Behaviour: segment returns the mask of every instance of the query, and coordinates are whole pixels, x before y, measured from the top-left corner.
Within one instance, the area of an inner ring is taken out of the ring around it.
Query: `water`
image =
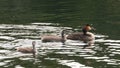
[[[72,27],[67,27],[57,26],[60,24],[46,23],[33,23],[26,25],[18,24],[20,25],[14,24],[1,24],[0,27],[1,28],[0,31],[1,36],[0,39],[1,39],[0,44],[0,67],[2,68],[6,67],[11,68],[30,68],[28,67],[35,68],[33,67],[38,68],[119,68],[120,66],[120,61],[119,57],[120,53],[120,40],[112,39],[110,39],[108,35],[98,34],[97,33],[95,34],[96,38],[94,46],[84,49],[83,48],[83,47],[85,44],[79,41],[67,40],[65,45],[64,45],[60,42],[56,42],[42,43],[40,38],[42,35],[49,34],[56,35],[60,35],[61,30],[65,29],[69,29]],[[18,52],[14,49],[17,47],[22,47],[20,46],[27,47],[31,47],[32,45],[32,41],[36,41],[37,54],[37,58],[33,58],[32,54],[26,54]]]
[[[61,1],[55,0],[43,0],[45,1],[37,0],[24,0],[26,1],[18,0],[10,0],[12,1],[6,0],[1,0],[0,3],[0,68],[120,68],[120,38],[119,34],[120,34],[119,28],[120,29],[119,25],[120,27],[119,15],[120,17],[119,9],[120,5],[119,4],[119,0],[105,0],[97,1],[99,0],[94,1],[88,0],[59,0]],[[64,29],[72,29],[77,31],[75,32],[81,31],[81,27],[87,23],[91,24],[91,25],[96,28],[96,31],[90,31],[95,34],[96,40],[95,38],[95,43],[93,46],[83,49],[83,46],[87,44],[80,41],[68,40],[66,41],[64,46],[61,42],[56,42],[42,43],[41,40],[41,36],[46,35],[60,35],[60,32]],[[36,42],[37,55],[34,59],[32,54],[27,54],[21,53],[17,51],[16,50],[17,47],[31,47],[32,45],[32,41]]]

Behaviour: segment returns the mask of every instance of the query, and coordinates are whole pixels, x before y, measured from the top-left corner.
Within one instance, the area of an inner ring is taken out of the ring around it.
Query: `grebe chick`
[[[34,40],[32,43],[32,47],[20,47],[16,48],[17,50],[18,51],[24,53],[33,53],[34,58],[35,56],[36,50],[35,46],[36,42]]]
[[[60,42],[64,43],[66,40],[65,34],[65,30],[62,30],[61,35],[62,36],[50,35],[44,36],[41,38],[42,42]]]

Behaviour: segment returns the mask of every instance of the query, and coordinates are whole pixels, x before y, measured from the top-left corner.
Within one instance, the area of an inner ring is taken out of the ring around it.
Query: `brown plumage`
[[[70,34],[65,38],[72,40],[75,40],[88,41],[94,40],[95,38],[94,34],[90,32],[87,32],[87,35],[84,35],[83,32],[78,32]]]
[[[32,47],[20,47],[16,48],[17,50],[18,51],[24,53],[35,53],[36,52],[35,45],[35,41],[32,42]]]
[[[95,37],[93,33],[89,32],[88,31],[92,29],[88,24],[82,29],[82,32],[78,32],[70,34],[66,37],[67,39],[74,40],[80,40],[86,43],[88,43],[88,45],[92,45],[94,43]]]
[[[93,44],[94,44],[95,37],[93,33],[89,32],[87,32],[85,36],[83,33],[84,32],[79,32],[77,33],[70,34],[65,38],[72,40],[79,40],[85,42],[83,43],[88,43],[88,46],[92,45]]]
[[[75,40],[88,41],[94,40],[95,38],[93,33],[89,32],[87,32],[87,35],[84,35],[83,32],[75,32],[77,33],[68,34],[66,38],[68,39]]]
[[[53,35],[46,35],[48,36],[44,36],[41,38],[42,42],[60,42],[64,39],[62,37]]]
[[[60,42],[64,43],[66,40],[65,33],[64,35],[65,30],[64,29],[61,33],[61,36],[51,35],[44,36],[41,38],[42,42]]]

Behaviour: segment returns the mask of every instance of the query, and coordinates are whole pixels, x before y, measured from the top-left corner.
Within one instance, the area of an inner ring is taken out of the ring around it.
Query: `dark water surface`
[[[119,6],[120,2],[119,0],[95,0],[97,1],[89,0],[0,0],[0,53],[0,68],[120,68],[120,18],[120,4]],[[92,24],[92,26],[96,28],[96,31],[91,31],[95,34],[95,38],[96,37],[94,46],[84,49],[83,50],[84,43],[80,41],[67,40],[64,46],[61,42],[43,43],[41,41],[41,36],[48,34],[56,35],[60,35],[61,30],[66,29],[73,29],[77,31],[81,31],[80,27],[87,23]],[[37,53],[36,58],[33,58],[32,54],[26,54],[18,52],[14,49],[17,47],[29,47],[32,45],[32,41],[36,41],[36,43]]]

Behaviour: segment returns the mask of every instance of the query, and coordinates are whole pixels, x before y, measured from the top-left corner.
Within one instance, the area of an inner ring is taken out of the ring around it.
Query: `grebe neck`
[[[32,42],[33,50],[33,56],[35,59],[36,55],[35,57],[36,50],[35,45],[35,41]]]

